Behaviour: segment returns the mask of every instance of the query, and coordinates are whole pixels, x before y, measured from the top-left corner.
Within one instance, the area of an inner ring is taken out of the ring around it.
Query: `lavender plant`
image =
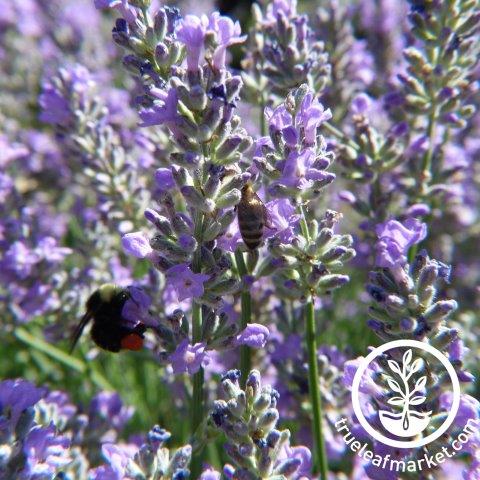
[[[225,448],[234,465],[227,465],[224,469],[224,474],[229,478],[298,478],[307,469],[310,458],[310,452],[304,447],[293,447],[289,445],[290,432],[286,430],[280,431],[275,428],[278,420],[279,414],[276,407],[279,394],[269,386],[262,386],[260,373],[254,369],[249,375],[246,382],[245,390],[240,389],[238,382],[240,375],[239,370],[231,370],[222,379],[222,386],[227,396],[227,400],[215,400],[211,417],[215,426],[223,431],[228,440]]]

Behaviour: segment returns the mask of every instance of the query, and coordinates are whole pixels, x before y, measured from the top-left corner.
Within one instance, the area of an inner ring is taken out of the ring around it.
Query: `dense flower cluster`
[[[311,454],[306,447],[291,447],[289,443],[290,434],[288,430],[279,431],[276,427],[279,415],[276,408],[279,394],[269,386],[262,386],[260,373],[254,369],[249,375],[246,381],[245,390],[239,389],[238,380],[241,373],[237,370],[233,370],[226,373],[222,380],[222,386],[227,396],[227,400],[218,400],[214,402],[213,410],[211,417],[216,427],[224,431],[229,442],[224,447],[235,466],[227,465],[224,469],[224,474],[229,478],[276,478],[280,476],[287,479],[300,477],[309,470]]]

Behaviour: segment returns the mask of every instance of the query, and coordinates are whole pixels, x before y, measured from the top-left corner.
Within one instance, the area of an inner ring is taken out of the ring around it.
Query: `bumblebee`
[[[240,233],[244,242],[248,249],[255,250],[262,242],[264,231],[264,227],[267,225],[268,219],[267,209],[262,201],[254,191],[251,184],[247,183],[241,190],[241,199],[237,207],[237,215]]]
[[[102,349],[112,352],[118,352],[122,349],[133,350],[140,350],[143,346],[144,335],[146,328],[144,324],[140,323],[133,328],[129,328],[128,324],[124,320],[122,316],[122,311],[125,304],[130,298],[129,290],[112,284],[104,284],[91,295],[86,303],[86,312],[77,326],[72,336],[71,343],[70,352],[73,350],[81,335],[86,325],[92,320],[91,337],[95,344]]]

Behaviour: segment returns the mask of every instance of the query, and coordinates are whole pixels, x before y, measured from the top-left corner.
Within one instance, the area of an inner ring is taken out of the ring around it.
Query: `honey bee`
[[[244,242],[248,249],[255,250],[262,242],[264,232],[264,228],[268,223],[268,216],[266,207],[259,197],[254,191],[251,184],[247,183],[241,190],[241,199],[237,207],[237,214],[240,233]]]
[[[86,325],[92,320],[91,337],[97,346],[105,350],[112,352],[118,352],[122,349],[133,350],[140,350],[143,346],[144,335],[146,328],[144,324],[140,323],[133,328],[129,328],[123,321],[122,315],[122,311],[125,304],[130,297],[129,290],[112,284],[104,284],[89,297],[86,303],[86,312],[77,326],[72,336],[70,352],[73,350],[81,335]]]

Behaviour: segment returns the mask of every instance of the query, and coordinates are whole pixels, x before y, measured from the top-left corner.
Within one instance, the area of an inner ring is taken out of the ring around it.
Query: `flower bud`
[[[165,235],[169,236],[173,235],[173,231],[169,220],[165,217],[161,215],[153,209],[147,208],[144,213],[146,219],[150,222],[161,232]]]
[[[232,207],[236,205],[240,202],[241,198],[241,194],[240,190],[236,189],[234,189],[219,198],[217,198],[216,203],[217,208],[225,208]]]
[[[347,275],[333,274],[331,275],[327,275],[321,278],[318,283],[318,287],[325,290],[331,290],[342,286],[349,282],[349,278]]]
[[[454,300],[445,300],[437,302],[428,309],[424,314],[425,321],[428,323],[432,323],[442,319],[458,308],[458,303]]]
[[[176,183],[179,187],[182,187],[186,185],[191,184],[191,178],[188,172],[184,167],[172,166],[171,169],[173,177]]]
[[[279,418],[279,415],[278,410],[274,409],[276,408],[272,408],[268,410],[259,418],[258,422],[258,426],[263,429],[268,431],[272,429],[276,424]]]
[[[186,201],[188,205],[192,207],[200,210],[206,213],[212,213],[215,209],[215,203],[213,200],[204,198],[196,189],[194,186],[186,185],[181,188],[181,192]]]
[[[233,135],[226,138],[224,142],[217,148],[215,154],[218,159],[222,159],[229,158],[236,150],[244,138],[238,135]]]
[[[216,221],[210,223],[203,233],[203,239],[206,243],[207,242],[214,240],[221,234],[222,230],[222,226],[220,222]]]
[[[295,458],[290,458],[283,461],[275,470],[275,474],[282,475],[287,478],[295,473],[301,465],[302,461],[300,458],[294,457]]]
[[[163,40],[167,32],[167,19],[165,11],[163,8],[161,8],[157,10],[157,11],[154,18],[154,30],[156,35],[158,39]]]
[[[179,448],[174,454],[170,462],[170,467],[171,471],[175,471],[179,469],[183,469],[187,467],[190,461],[191,457],[192,449],[190,445],[186,445],[186,446]]]
[[[260,414],[267,410],[270,406],[271,400],[270,395],[269,395],[265,393],[259,396],[254,403],[254,410],[259,414]]]
[[[193,231],[193,224],[188,216],[182,213],[177,213],[173,216],[171,224],[173,228],[178,235],[185,234],[191,234]]]
[[[256,399],[261,387],[261,379],[260,372],[257,370],[252,370],[248,376],[246,383],[246,387],[251,389],[252,395],[253,393],[253,397],[254,401]]]

